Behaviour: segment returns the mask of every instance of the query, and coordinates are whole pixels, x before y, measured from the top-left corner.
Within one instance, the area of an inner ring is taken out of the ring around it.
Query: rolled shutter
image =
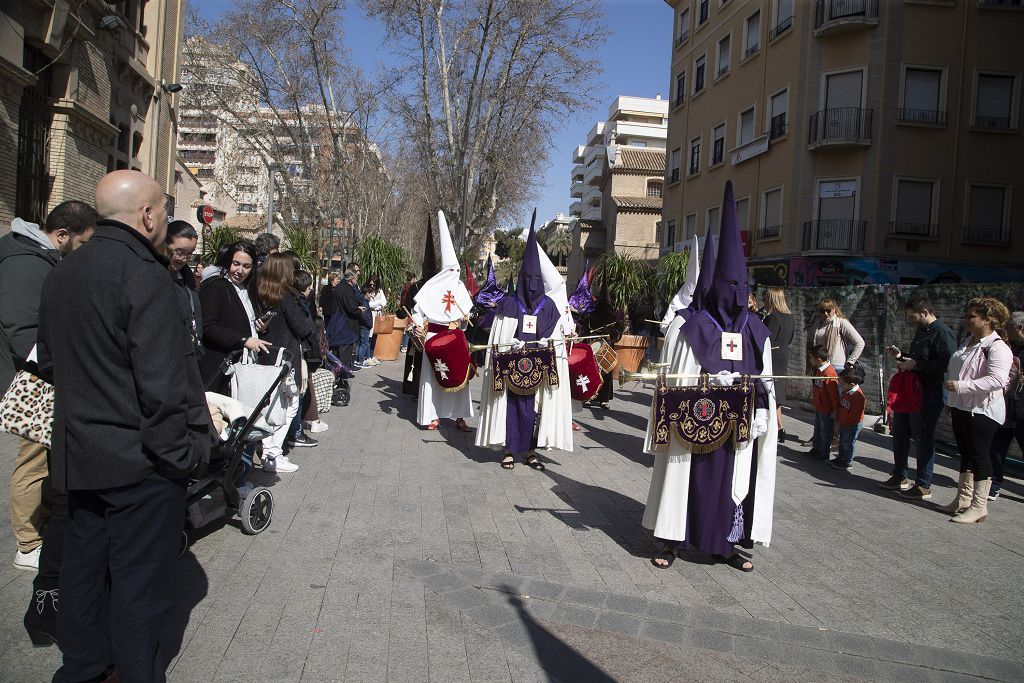
[[[1003,224],[1004,188],[980,186],[972,186],[970,194],[969,221],[969,226],[976,228],[986,228],[1001,229]]]
[[[774,190],[765,194],[765,227],[781,225],[781,200],[782,194],[780,190]]]
[[[907,69],[905,74],[904,95],[904,108],[913,110],[936,111],[940,110],[939,99],[941,72],[932,70],[914,69]]]
[[[978,83],[976,113],[978,117],[1005,119],[1010,118],[1013,83],[1013,76],[978,75]]]
[[[931,225],[932,196],[934,184],[930,182],[905,180],[899,180],[897,194],[896,221],[900,223],[906,223],[926,225]]]

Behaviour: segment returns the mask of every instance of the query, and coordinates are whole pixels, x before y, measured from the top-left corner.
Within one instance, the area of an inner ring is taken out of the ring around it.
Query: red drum
[[[424,355],[432,370],[437,384],[446,392],[457,392],[464,388],[470,379],[474,376],[476,368],[471,359],[467,340],[462,329],[449,329],[434,334],[424,344]]]
[[[568,361],[570,381],[570,390],[572,399],[582,401],[588,401],[593,399],[601,388],[603,381],[600,368],[590,345],[582,343],[573,344],[568,356]]]

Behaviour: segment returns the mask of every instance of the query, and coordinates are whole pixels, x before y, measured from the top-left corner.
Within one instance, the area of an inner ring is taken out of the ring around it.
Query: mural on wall
[[[794,257],[751,264],[751,275],[757,284],[767,286],[787,286],[806,287],[878,284],[885,285],[920,285],[999,282],[1024,282],[1024,267],[995,267],[906,260],[853,257],[848,258],[806,257]]]

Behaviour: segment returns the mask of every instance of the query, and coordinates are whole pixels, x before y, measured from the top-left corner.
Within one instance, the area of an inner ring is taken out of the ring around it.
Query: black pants
[[[66,532],[64,560],[60,578],[60,642],[64,665],[56,672],[53,681],[84,681],[98,676],[113,663],[121,681],[148,682],[165,681],[166,662],[160,652],[159,637],[164,617],[171,605],[175,562],[184,520],[186,486],[153,473],[134,485],[105,490],[68,492],[70,523]]]
[[[957,409],[951,408],[952,427],[961,459],[960,472],[972,471],[976,480],[991,479],[993,471],[990,451],[993,438],[1000,425],[989,417]]]
[[[1001,486],[1003,479],[1004,464],[1011,444],[1015,438],[1019,447],[1024,451],[1024,421],[1012,426],[1002,426],[996,431],[991,444],[991,458],[993,470],[993,486]]]

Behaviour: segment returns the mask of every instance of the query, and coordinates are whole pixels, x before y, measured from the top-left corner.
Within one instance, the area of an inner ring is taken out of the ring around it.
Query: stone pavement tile
[[[599,630],[612,632],[630,636],[638,636],[640,629],[641,621],[638,617],[620,613],[612,612],[605,612],[600,614],[594,627]]]
[[[563,603],[559,603],[552,613],[551,620],[562,623],[574,625],[586,628],[592,628],[596,622],[599,612],[598,610],[578,605]]]
[[[568,586],[559,599],[560,602],[567,603],[572,603],[589,607],[598,608],[603,608],[607,599],[607,592],[593,589]]]
[[[515,612],[509,607],[492,603],[486,603],[478,607],[463,611],[466,616],[485,628],[491,628],[500,626],[517,620]]]
[[[558,600],[567,588],[563,584],[543,581],[529,580],[522,590],[523,594],[528,595],[534,598],[552,600]]]
[[[467,658],[471,681],[502,682],[506,681],[511,682],[512,678],[507,662],[503,644],[496,638],[467,639],[466,646]]]
[[[479,589],[472,587],[468,587],[443,594],[445,602],[451,607],[466,611],[485,605],[490,604],[487,596]]]
[[[446,571],[445,573],[435,574],[424,579],[422,584],[437,593],[444,593],[465,588],[470,585],[466,580],[456,575]]]
[[[646,619],[641,623],[640,632],[640,638],[645,639],[654,640],[677,645],[680,645],[685,641],[682,633],[683,629],[680,625],[681,624],[651,619]]]

